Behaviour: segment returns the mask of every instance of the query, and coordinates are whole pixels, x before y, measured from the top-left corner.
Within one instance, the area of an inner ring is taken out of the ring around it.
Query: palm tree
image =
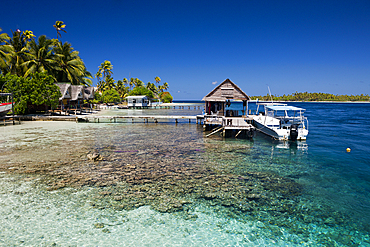
[[[92,74],[88,71],[87,70],[85,66],[84,71],[83,75],[84,73],[82,80],[84,85],[87,86],[92,86],[93,82],[92,80],[93,78]]]
[[[58,64],[58,68],[55,74],[56,80],[60,82],[70,82],[74,85],[91,85],[92,81],[87,78],[92,78],[91,74],[87,71],[85,66],[82,60],[79,56],[79,52],[74,50],[70,43],[66,42],[63,44],[59,41],[54,48],[55,60]]]
[[[136,87],[140,87],[144,86],[144,84],[140,79],[136,78],[133,80],[133,85]]]
[[[112,75],[109,75],[106,77],[104,89],[110,90],[115,88],[115,82],[114,84],[115,80],[110,76]]]
[[[103,76],[104,81],[105,79],[108,75],[112,75],[114,73],[112,72],[113,66],[110,61],[105,60],[99,67],[98,73],[99,71]]]
[[[1,33],[0,36],[0,72],[5,73],[3,74],[7,73],[8,67],[9,69],[8,62],[10,59],[9,53],[11,49],[7,44],[6,46],[6,42],[10,40],[10,37],[5,33]],[[2,31],[1,27],[0,29],[0,33]]]
[[[27,31],[23,31],[23,35],[25,40],[28,41],[34,39],[35,36],[32,31],[26,30]]]
[[[27,60],[26,56],[27,48],[27,39],[24,38],[24,34],[18,29],[14,33],[12,30],[12,37],[7,37],[3,34],[3,39],[4,45],[1,46],[1,51],[7,54],[6,66],[2,68],[2,73],[9,73],[14,74],[19,76],[23,76],[26,70],[25,66],[22,64]]]
[[[170,87],[169,86],[167,82],[165,82],[162,87],[164,89],[162,90],[166,90]]]
[[[127,80],[128,79],[124,78],[123,81],[119,80],[117,82],[116,89],[118,93],[119,94],[121,99],[123,99],[127,97],[128,91],[128,86],[124,86],[127,85],[126,83],[125,85],[125,79],[126,81],[127,84]]]
[[[127,78],[123,78],[123,83],[125,86],[129,86],[129,82],[128,82]]]
[[[53,52],[53,43],[51,39],[47,39],[45,35],[41,35],[36,42],[33,38],[27,45],[29,50],[26,54],[28,60],[22,63],[22,67],[23,66],[27,67],[24,77],[26,77],[31,74],[35,72],[46,72],[51,75],[53,75],[53,72],[58,69]]]
[[[146,86],[146,88],[153,92],[155,94],[159,93],[158,92],[158,90],[154,83],[148,82]]]
[[[134,81],[135,83],[135,79],[134,78],[130,78],[129,84],[130,88],[131,91],[131,88],[135,85]]]
[[[98,78],[98,86],[99,90],[103,90],[107,85],[107,79],[108,77],[111,78],[113,66],[110,61],[105,60],[98,68],[100,68],[99,69],[95,76],[96,77]],[[102,79],[102,80],[99,79],[103,78]],[[111,80],[113,79],[108,79]]]
[[[158,86],[159,86],[160,80],[161,82],[160,76],[159,78],[158,76],[154,78],[155,81]]]
[[[98,80],[97,86],[99,91],[104,88],[104,85],[102,85],[102,79],[101,81],[102,76],[101,72],[98,71],[95,75],[95,76]]]
[[[60,31],[62,31],[66,33],[67,33],[64,29],[66,26],[63,21],[56,21],[56,23],[52,26],[56,29],[57,33],[57,39],[59,40],[58,36],[59,38],[59,35],[61,39],[61,37]]]

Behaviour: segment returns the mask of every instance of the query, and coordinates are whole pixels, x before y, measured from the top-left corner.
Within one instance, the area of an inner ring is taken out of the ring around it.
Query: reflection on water
[[[86,243],[90,245],[107,245],[122,242],[133,245],[147,244],[161,246],[165,245],[198,246],[202,244],[211,245],[281,245],[369,245],[368,225],[332,204],[318,188],[326,183],[313,182],[313,175],[318,174],[319,164],[312,159],[309,144],[305,142],[275,142],[259,133],[253,140],[232,138],[224,139],[216,135],[206,139],[201,125],[183,123],[177,124],[171,123],[147,124],[141,123],[91,124],[30,122],[17,126],[7,126],[0,140],[2,216],[1,240],[16,245],[20,244],[31,245],[49,244],[66,245]],[[89,153],[99,153],[104,160],[94,162],[87,159]],[[14,225],[9,231],[3,225]],[[31,230],[31,225],[35,225],[35,231]]]

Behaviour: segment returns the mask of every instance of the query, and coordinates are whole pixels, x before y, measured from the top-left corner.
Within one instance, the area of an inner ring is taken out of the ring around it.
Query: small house
[[[59,101],[60,109],[63,110],[66,108],[69,108],[72,92],[71,91],[71,84],[69,83],[56,83],[56,84],[59,88],[62,96],[59,99]]]
[[[126,97],[127,103],[128,108],[146,108],[150,106],[151,104],[151,102],[149,98],[145,95],[138,95],[136,96],[130,96]]]
[[[56,83],[56,84],[59,88],[62,96],[59,99],[59,105],[61,110],[73,108],[78,109],[76,108],[81,108],[85,100],[89,101],[94,99],[94,95],[95,91],[94,87],[85,87],[82,85],[72,85],[69,83]]]
[[[246,106],[247,108],[247,102],[251,98],[244,92],[235,84],[231,80],[227,79],[224,81],[205,96],[202,100],[205,101],[205,114],[208,115],[234,117],[246,115],[247,111]],[[243,109],[241,112],[236,110],[230,110],[226,109],[231,105],[231,101],[243,101]]]

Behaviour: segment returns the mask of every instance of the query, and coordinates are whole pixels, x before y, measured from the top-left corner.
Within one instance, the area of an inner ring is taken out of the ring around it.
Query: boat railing
[[[293,124],[297,123],[299,124],[303,124],[303,126],[305,126],[305,122],[304,124],[305,121],[307,126],[308,126],[308,121],[307,117],[301,116],[292,117],[288,116],[275,116],[275,118],[280,120],[282,124],[283,123],[289,123]]]

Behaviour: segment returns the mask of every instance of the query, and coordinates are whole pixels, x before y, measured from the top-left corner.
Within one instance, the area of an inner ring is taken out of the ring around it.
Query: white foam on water
[[[241,222],[234,219],[221,218],[207,208],[199,206],[192,213],[197,216],[190,220],[186,220],[178,215],[158,212],[151,210],[149,206],[144,206],[131,211],[118,211],[111,209],[98,209],[91,207],[87,198],[90,193],[94,193],[94,189],[85,189],[79,190],[67,188],[50,192],[42,188],[38,188],[32,185],[38,180],[26,181],[21,177],[17,177],[1,174],[0,179],[0,245],[13,246],[48,246],[52,245],[61,246],[205,246],[267,246],[271,245],[294,246],[291,242],[285,242],[286,239],[292,239],[292,236],[282,235],[280,239],[272,239],[266,238],[257,222]]]

